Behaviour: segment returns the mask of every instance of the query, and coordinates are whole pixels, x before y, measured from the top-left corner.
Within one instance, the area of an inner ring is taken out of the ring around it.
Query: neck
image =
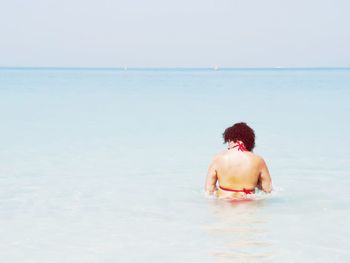
[[[228,144],[228,150],[232,150],[241,151],[243,152],[248,151],[245,146],[243,142],[241,141],[235,141],[237,142],[230,141]]]

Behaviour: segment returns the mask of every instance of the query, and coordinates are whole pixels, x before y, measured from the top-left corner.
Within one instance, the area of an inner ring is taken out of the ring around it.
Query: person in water
[[[255,187],[265,192],[270,193],[272,189],[271,178],[266,164],[263,158],[253,153],[252,151],[255,145],[255,134],[253,129],[249,127],[246,123],[240,122],[226,129],[223,134],[224,142],[228,144],[228,149],[215,156],[209,167],[205,185],[206,192],[210,194],[215,194],[220,198],[245,198],[249,194],[255,193]],[[217,180],[220,186],[217,189]]]

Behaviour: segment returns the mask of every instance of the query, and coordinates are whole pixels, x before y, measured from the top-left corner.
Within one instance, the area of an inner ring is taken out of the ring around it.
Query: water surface
[[[19,69],[0,69],[0,257],[9,262],[278,262],[348,262],[350,241],[349,168],[349,141],[350,125],[348,121],[350,92],[350,70],[341,69],[333,70],[147,70]],[[239,121],[245,121],[254,128],[257,136],[255,152],[263,156],[268,164],[276,191],[270,197],[251,203],[233,204],[205,197],[203,189],[207,166],[214,154],[225,148],[220,137],[225,128]]]

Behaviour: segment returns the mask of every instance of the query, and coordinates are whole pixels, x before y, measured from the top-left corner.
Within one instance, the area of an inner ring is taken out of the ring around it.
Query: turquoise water
[[[348,262],[350,241],[350,194],[348,188],[350,181],[349,117],[350,109],[350,69],[286,70],[174,70],[50,69],[0,69],[0,257],[8,262],[307,262]],[[253,203],[232,204],[205,197],[203,190],[206,169],[213,155],[225,148],[221,136],[224,129],[237,121],[245,121],[255,129],[257,137],[255,152],[264,157],[270,169],[275,190],[273,194]]]

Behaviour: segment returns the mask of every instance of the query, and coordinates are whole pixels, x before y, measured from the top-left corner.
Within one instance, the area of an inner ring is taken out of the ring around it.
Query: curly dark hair
[[[252,151],[255,146],[255,135],[254,130],[250,127],[244,122],[239,122],[241,123],[237,123],[230,127],[226,128],[223,134],[224,143],[231,141],[235,142],[239,140],[243,142],[247,150]]]

